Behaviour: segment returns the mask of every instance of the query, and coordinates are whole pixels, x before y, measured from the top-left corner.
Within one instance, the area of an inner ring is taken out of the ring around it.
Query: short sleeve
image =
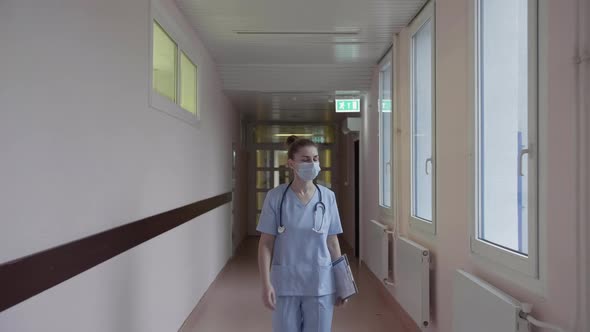
[[[278,222],[276,218],[277,218],[278,214],[275,208],[272,203],[273,201],[271,192],[269,191],[266,196],[264,201],[262,210],[259,218],[259,222],[257,227],[257,231],[268,234],[277,236],[277,226]]]
[[[334,235],[343,233],[343,231],[339,214],[338,208],[334,194],[332,192],[331,199],[331,216],[332,218],[330,222],[330,227],[328,233],[328,235]]]

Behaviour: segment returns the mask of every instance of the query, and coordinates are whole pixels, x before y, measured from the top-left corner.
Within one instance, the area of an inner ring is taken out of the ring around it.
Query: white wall
[[[237,119],[231,105],[221,92],[221,84],[213,62],[202,43],[170,0],[158,5],[171,16],[191,45],[199,70],[199,106],[202,124],[194,127],[149,106],[149,54],[150,0],[5,0],[0,3],[0,149],[2,156],[0,167],[0,212],[0,262],[4,262],[231,190],[231,142],[237,139]],[[229,257],[231,248],[229,203],[186,224],[141,245],[0,314],[0,331],[172,331],[178,329]]]
[[[548,80],[544,102],[548,110],[548,127],[545,134],[547,154],[542,165],[546,191],[545,201],[540,206],[546,221],[546,235],[542,240],[545,246],[544,267],[544,282],[537,292],[532,291],[499,274],[496,266],[483,264],[469,252],[469,229],[473,221],[469,213],[469,146],[468,115],[472,110],[469,104],[469,31],[468,10],[471,0],[437,0],[436,5],[437,79],[437,212],[437,234],[433,236],[409,229],[410,197],[410,176],[409,37],[407,28],[400,34],[398,51],[400,81],[397,86],[399,117],[397,137],[401,154],[398,165],[401,169],[400,222],[401,232],[430,249],[434,260],[431,279],[433,324],[429,331],[450,332],[452,315],[452,280],[454,271],[459,268],[465,269],[486,280],[520,300],[534,304],[535,317],[551,321],[573,331],[576,326],[576,302],[579,292],[576,280],[576,191],[576,148],[575,67],[572,60],[574,53],[574,35],[575,0],[557,1],[542,1],[548,5],[546,61]],[[377,129],[378,119],[375,106],[363,114],[362,151],[362,195],[361,222],[366,223],[369,219],[377,218],[386,223],[392,223],[391,219],[379,215],[378,208]],[[374,75],[370,102],[376,105],[377,75]]]

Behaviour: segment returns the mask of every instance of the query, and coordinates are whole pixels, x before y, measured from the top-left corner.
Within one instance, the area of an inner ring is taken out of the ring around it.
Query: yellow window
[[[180,76],[181,80],[180,84],[180,106],[184,109],[195,115],[197,114],[197,68],[185,54],[181,51],[180,68]]]
[[[161,95],[166,97],[176,103],[176,86],[177,78],[176,74],[177,62],[177,55],[178,49],[177,45],[168,35],[156,21],[153,22],[153,80],[153,89]]]

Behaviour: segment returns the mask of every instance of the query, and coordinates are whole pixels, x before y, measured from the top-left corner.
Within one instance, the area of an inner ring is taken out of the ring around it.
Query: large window
[[[478,0],[476,8],[475,41],[475,76],[476,80],[475,103],[475,190],[476,194],[475,209],[475,229],[472,241],[472,251],[499,261],[511,268],[533,276],[537,276],[537,140],[537,15],[536,0]]]
[[[152,107],[163,111],[173,116],[196,125],[198,118],[197,95],[197,67],[190,58],[187,53],[163,27],[158,21],[153,20],[152,25],[152,74],[151,79],[152,90],[150,94],[150,103]]]
[[[423,10],[412,24],[411,29],[411,147],[411,224],[434,233],[435,229],[434,219],[435,205],[435,185],[436,181],[435,144],[435,37],[434,7],[432,1]]]
[[[379,79],[379,146],[380,166],[379,170],[380,196],[380,205],[387,209],[391,209],[392,203],[392,155],[391,151],[392,143],[392,75],[391,52],[380,66]]]

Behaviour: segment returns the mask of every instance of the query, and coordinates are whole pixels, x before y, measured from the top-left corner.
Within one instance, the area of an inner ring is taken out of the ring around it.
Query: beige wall
[[[544,253],[542,260],[544,287],[540,292],[532,292],[499,274],[496,267],[480,263],[479,259],[469,253],[469,229],[473,221],[469,213],[469,152],[468,114],[473,111],[469,102],[469,0],[437,0],[436,5],[436,38],[437,190],[437,233],[434,237],[409,228],[410,187],[409,102],[409,36],[406,28],[399,36],[398,59],[396,66],[399,76],[395,89],[398,97],[397,132],[399,158],[396,166],[400,168],[401,193],[396,194],[400,202],[400,231],[433,251],[434,260],[432,277],[432,304],[434,324],[431,331],[450,332],[452,316],[452,281],[454,270],[461,268],[473,273],[522,301],[533,303],[535,317],[551,321],[571,330],[575,327],[578,292],[576,261],[576,146],[575,67],[572,62],[574,53],[575,9],[574,0],[556,1],[541,1],[548,7],[547,31],[542,33],[548,44],[543,51],[548,80],[541,101],[547,110],[547,123],[541,143],[545,143],[546,155],[541,157],[542,193],[540,212],[544,217],[545,229],[542,238]],[[392,219],[378,214],[378,151],[376,97],[377,75],[375,75],[370,100],[372,106],[363,114],[362,153],[362,223],[375,218],[392,225]]]
[[[231,190],[231,145],[239,140],[237,116],[224,94],[215,65],[204,46],[171,0],[156,2],[180,31],[199,69],[199,107],[202,123],[196,128],[148,105],[150,64],[149,60],[150,0],[6,0],[0,2],[0,74],[0,143],[2,154],[0,170],[0,211],[0,263],[14,259]],[[176,331],[229,258],[231,249],[230,210],[227,204],[120,255],[0,314],[0,331]]]

